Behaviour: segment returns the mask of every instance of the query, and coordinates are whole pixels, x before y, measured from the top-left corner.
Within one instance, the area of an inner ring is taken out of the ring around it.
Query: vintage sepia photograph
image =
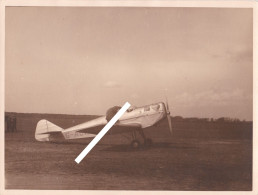
[[[9,190],[126,190],[149,191],[253,191],[253,8],[193,7],[161,7],[86,6],[82,7],[26,6],[10,6],[5,8],[4,128],[4,189]],[[88,153],[78,160],[79,156],[85,148],[89,149]]]

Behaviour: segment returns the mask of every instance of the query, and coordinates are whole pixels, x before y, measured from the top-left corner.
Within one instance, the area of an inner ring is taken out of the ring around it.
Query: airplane
[[[172,136],[172,125],[168,103],[166,100],[166,104],[162,102],[152,104],[140,107],[136,107],[132,106],[126,111],[109,131],[108,134],[114,134],[121,133],[130,132],[132,136],[131,146],[135,149],[139,148],[141,144],[137,138],[137,132],[143,138],[145,146],[152,146],[152,140],[146,137],[143,131],[143,129],[156,125],[163,120],[167,118],[170,132]],[[98,133],[113,117],[118,111],[121,107],[116,106],[107,110],[106,115],[97,118],[83,123],[66,129],[64,129],[44,119],[40,120],[37,124],[35,134],[35,139],[41,142],[54,141],[61,138],[66,140],[84,138],[91,138],[95,137]]]

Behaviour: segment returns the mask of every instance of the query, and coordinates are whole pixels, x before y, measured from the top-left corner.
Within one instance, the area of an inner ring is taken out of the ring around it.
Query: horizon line
[[[102,114],[103,115],[93,114],[72,114],[56,113],[31,113],[27,112],[29,113],[22,112],[4,111],[5,115],[6,113],[19,114],[36,114],[41,115],[39,114],[52,115],[64,115],[69,116],[67,115],[74,116],[106,116]],[[235,117],[224,116],[216,117],[201,117],[195,116],[187,117],[179,115],[173,115],[175,116],[170,116],[171,118],[176,117],[182,117],[184,119],[194,118],[201,119],[218,119],[222,118],[237,119],[241,121],[252,121],[253,123],[253,118],[250,120],[237,118]]]

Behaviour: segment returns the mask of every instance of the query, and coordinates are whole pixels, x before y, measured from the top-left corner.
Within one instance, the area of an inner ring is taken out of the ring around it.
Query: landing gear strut
[[[138,149],[140,147],[140,143],[137,139],[137,133],[135,129],[132,133],[132,137],[133,139],[131,143],[131,147],[134,149]]]
[[[144,146],[149,147],[152,145],[152,140],[151,139],[146,137],[142,129],[140,129],[139,132],[142,137],[144,141]]]
[[[140,134],[144,141],[144,143],[143,143],[145,147],[150,147],[152,144],[152,140],[150,138],[146,138],[146,137],[142,129],[138,129],[140,130],[135,130],[132,132],[132,136],[133,140],[131,143],[132,148],[134,149],[138,149],[140,147],[140,143],[137,139],[137,131]]]

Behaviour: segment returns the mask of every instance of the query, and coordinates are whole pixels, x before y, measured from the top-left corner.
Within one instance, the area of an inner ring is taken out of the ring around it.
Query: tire
[[[139,149],[140,145],[140,142],[137,140],[133,140],[131,143],[131,147],[134,149]]]

